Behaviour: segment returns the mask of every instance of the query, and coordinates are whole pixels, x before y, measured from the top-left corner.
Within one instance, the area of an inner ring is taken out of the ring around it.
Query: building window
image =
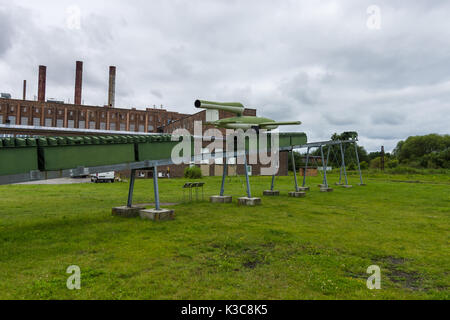
[[[154,129],[153,125],[148,125],[148,132],[153,132],[154,130]]]
[[[106,130],[106,123],[104,122],[100,122],[100,130]]]
[[[33,117],[33,125],[36,126],[40,126],[40,118],[35,117],[34,119]]]
[[[144,125],[139,125],[139,132],[144,132]]]
[[[21,125],[28,125],[28,117],[21,117]]]
[[[8,116],[9,124],[14,125],[16,124],[16,117],[14,116]]]
[[[125,131],[126,129],[126,125],[124,123],[120,123],[120,131]]]
[[[89,129],[95,129],[96,127],[96,122],[94,121],[90,121],[89,124]]]
[[[74,128],[74,120],[68,120],[68,128]]]
[[[45,126],[48,127],[52,127],[52,119],[46,118],[45,121]]]
[[[69,114],[71,116],[73,116],[73,111],[70,111]]]
[[[62,110],[58,110],[58,114],[61,115],[63,114],[63,111]]]
[[[3,124],[3,115],[0,115],[0,124]]]
[[[49,116],[50,115],[52,114],[52,113],[50,109],[47,111]]]
[[[63,127],[64,125],[64,120],[62,119],[57,119],[56,122],[56,126],[59,127]]]
[[[110,123],[110,130],[115,131],[116,129],[116,123]]]
[[[14,112],[15,108],[12,106],[11,108],[10,106],[10,111],[13,112]]]
[[[78,128],[84,129],[85,127],[85,121],[84,120],[80,120],[79,123],[79,124]]]
[[[23,107],[23,112],[27,112],[27,107]]]
[[[130,131],[135,131],[135,124],[130,124]]]

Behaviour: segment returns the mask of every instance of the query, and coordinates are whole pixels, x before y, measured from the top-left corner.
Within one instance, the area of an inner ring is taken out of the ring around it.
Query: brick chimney
[[[115,105],[115,91],[116,71],[116,67],[114,66],[110,66],[109,69],[109,81],[108,100],[108,106],[110,107],[114,107]]]
[[[46,71],[47,67],[40,64],[39,69],[38,88],[38,101],[43,102],[45,102],[46,81]]]
[[[81,61],[76,61],[76,65],[75,84],[74,105],[81,105],[82,103],[82,86],[83,66],[83,62]]]

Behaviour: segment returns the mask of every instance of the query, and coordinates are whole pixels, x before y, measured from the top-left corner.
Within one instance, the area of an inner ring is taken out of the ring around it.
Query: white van
[[[92,174],[90,175],[91,179],[91,182],[96,182],[94,183],[103,182],[109,182],[113,183],[115,180],[115,172],[113,171],[109,172],[106,172],[102,173]]]

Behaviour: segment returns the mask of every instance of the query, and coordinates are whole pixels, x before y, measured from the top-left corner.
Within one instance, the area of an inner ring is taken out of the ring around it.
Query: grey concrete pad
[[[260,205],[261,204],[261,200],[260,198],[256,198],[240,197],[242,198],[238,198],[238,203],[239,205],[252,206]]]
[[[130,218],[138,217],[139,215],[140,210],[142,210],[146,208],[142,206],[134,206],[130,207],[124,206],[120,206],[122,207],[118,207],[112,208],[112,215],[115,216]]]
[[[328,188],[324,187],[319,189],[321,190],[319,191],[324,192],[331,192],[334,190],[332,188]]]
[[[213,203],[231,203],[232,201],[232,196],[211,196],[210,198],[210,202]]]
[[[366,184],[362,183],[364,184],[357,184],[360,186],[366,186]]]
[[[263,195],[266,196],[279,196],[280,194],[281,193],[277,190],[265,190],[264,192],[263,190]]]
[[[301,198],[306,197],[306,192],[297,192],[293,191],[295,192],[289,192],[289,197]]]
[[[336,182],[335,185],[340,186],[340,185],[344,185],[344,183],[342,183]]]
[[[300,192],[310,191],[310,187],[299,187],[298,190]]]
[[[175,217],[174,210],[164,209],[157,210],[153,208],[154,209],[149,209],[141,210],[139,213],[141,219],[153,220],[154,221],[159,221],[174,220]]]

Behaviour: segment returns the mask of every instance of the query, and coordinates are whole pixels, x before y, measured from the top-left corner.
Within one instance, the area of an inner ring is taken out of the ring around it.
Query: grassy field
[[[365,176],[367,186],[360,188],[356,174],[351,175],[352,190],[338,187],[331,193],[320,193],[317,187],[321,177],[308,178],[312,189],[303,200],[290,198],[286,194],[293,189],[293,177],[277,178],[276,185],[283,195],[275,198],[263,197],[261,207],[239,207],[235,204],[209,204],[207,196],[219,193],[220,178],[205,178],[205,201],[183,203],[182,187],[184,179],[160,180],[161,202],[175,202],[176,217],[174,221],[156,223],[138,219],[126,219],[111,216],[111,208],[126,203],[128,183],[69,185],[26,185],[0,186],[0,299],[412,299],[450,299],[449,249],[450,175],[392,176],[374,173]],[[153,202],[152,180],[137,180],[135,188],[135,203]],[[366,288],[367,269],[371,264],[381,267],[381,290],[370,290]],[[66,268],[77,264],[81,269],[81,290],[68,290]],[[227,193],[237,197],[245,194],[243,177],[227,178]],[[270,184],[270,177],[251,177],[252,192],[259,197]],[[332,175],[330,181],[336,182],[338,176]]]

